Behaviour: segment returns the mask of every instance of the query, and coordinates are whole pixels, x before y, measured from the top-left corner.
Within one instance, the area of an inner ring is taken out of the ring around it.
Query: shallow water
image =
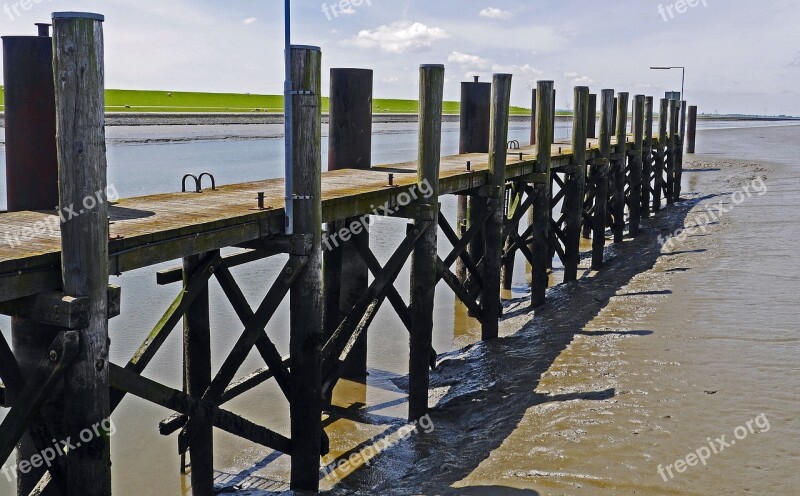
[[[777,276],[796,282],[797,269],[790,266],[792,232],[785,228],[783,242],[764,244],[767,234],[775,235],[775,225],[763,222],[761,235],[751,228],[727,229],[714,242],[728,247],[710,262],[718,264],[720,277],[677,271],[668,295],[642,295],[643,303],[617,307],[613,298],[593,320],[585,322],[585,330],[628,328],[668,334],[679,322],[695,333],[669,338],[706,346],[669,344],[678,357],[663,356],[657,345],[636,349],[637,335],[630,336],[631,349],[620,349],[615,335],[605,336],[597,346],[590,336],[577,337],[588,345],[564,348],[544,374],[534,394],[549,395],[613,389],[633,414],[627,417],[616,410],[578,408],[548,417],[548,407],[536,406],[522,418],[518,431],[483,432],[475,446],[496,445],[497,453],[483,453],[465,465],[475,467],[458,479],[442,477],[442,485],[488,485],[537,489],[545,494],[571,494],[576,484],[600,478],[593,487],[625,492],[623,487],[645,494],[669,493],[652,480],[652,466],[630,462],[633,453],[668,464],[696,444],[688,441],[722,433],[737,426],[737,412],[753,416],[761,412],[755,405],[771,406],[776,418],[793,418],[784,434],[797,434],[797,403],[791,397],[780,367],[797,386],[797,347],[790,330],[796,323],[796,296],[772,290]],[[237,139],[131,144],[124,140],[198,133],[198,129],[167,129],[117,128],[109,131],[109,179],[123,196],[177,190],[181,174],[210,169],[222,184],[282,175],[282,141],[278,139]],[[407,335],[389,306],[384,307],[371,327],[369,347],[370,386],[345,383],[336,390],[336,402],[343,407],[365,402],[378,425],[331,419],[328,428],[334,450],[326,462],[352,446],[396,429],[405,416],[402,374],[407,370]],[[174,435],[165,439],[157,434],[157,422],[170,413],[134,398],[127,398],[113,418],[118,430],[112,441],[115,495],[179,494],[188,484],[179,474]],[[123,287],[123,315],[111,321],[112,361],[125,363],[175,295],[177,288],[155,286],[154,267],[128,273],[111,281]],[[220,482],[278,490],[285,488],[289,459],[217,431],[215,438],[215,466],[220,472]],[[797,128],[746,130],[748,123],[736,123],[746,129],[699,132],[698,150],[716,157],[764,158],[790,166],[796,155]],[[439,290],[436,301],[434,346],[441,352],[472,344],[481,330],[447,290]],[[234,412],[288,434],[288,408],[276,386],[267,384],[227,405]],[[376,125],[373,164],[411,160],[416,154],[415,125]],[[242,328],[216,285],[211,286],[214,366],[219,366]],[[652,438],[667,448],[642,455],[642,438],[621,438],[618,426],[648,424],[642,417],[675,416],[684,418],[679,426],[652,428],[659,432],[682,433],[668,440]],[[283,263],[277,259],[234,269],[234,274],[254,306]],[[180,333],[175,332],[147,371],[146,376],[181,388]],[[399,243],[403,220],[384,220],[373,229],[372,246],[382,263]],[[459,389],[445,385],[434,391],[440,401],[491,390],[485,367],[476,367],[473,378]],[[723,377],[707,388],[731,387],[731,396],[701,393],[689,400],[685,389],[708,376],[707,362],[716,364],[714,375]],[[288,311],[284,304],[267,328],[282,353],[288,348]],[[362,489],[404,473],[397,467],[391,472],[358,471],[346,485]],[[436,427],[439,449],[458,460],[458,432]],[[592,381],[597,374],[613,374],[623,366],[631,367],[625,385]],[[457,125],[444,125],[443,154],[456,153]],[[523,296],[527,286],[527,267],[519,260],[515,272],[515,296]],[[650,402],[656,388],[672,393],[662,401],[674,404],[672,415]],[[663,381],[676,375],[672,363],[688,363],[679,372],[690,376],[671,390]],[[748,333],[734,338],[725,337],[754,313],[750,308],[758,308],[758,322],[748,322]],[[701,187],[709,172],[687,173],[687,193]],[[511,123],[509,139],[526,140],[528,126]],[[751,296],[754,287],[741,288],[733,301],[725,291],[744,280],[762,290]],[[727,398],[714,412],[714,424],[704,421],[710,399]],[[605,425],[608,417],[620,419],[585,436],[583,425]],[[643,359],[646,367],[638,369],[623,358],[628,353]],[[444,212],[453,220],[455,203],[452,197],[443,200]],[[258,358],[251,356],[240,375],[262,366]],[[514,376],[510,364],[497,364],[496,374]],[[784,256],[739,256],[743,253],[774,253],[783,245]],[[646,472],[647,483],[637,483],[630,467]],[[408,294],[406,271],[398,278],[398,291]],[[200,131],[216,136],[230,132],[222,126]],[[770,448],[796,457],[780,440]],[[568,125],[557,128],[557,138],[568,138]],[[751,370],[760,371],[756,380],[741,380]],[[453,360],[462,367],[469,362],[469,354]],[[761,345],[748,336],[756,333],[769,344]],[[791,193],[785,195],[774,202],[791,204]],[[0,477],[0,494],[11,490]],[[721,478],[737,465],[726,463]],[[732,475],[729,489],[742,477]],[[462,431],[475,426],[455,423]],[[741,225],[758,224],[752,217]],[[691,489],[683,484],[675,494]],[[702,312],[713,303],[714,313]],[[719,329],[712,339],[708,328]],[[442,239],[441,251],[450,248]],[[663,320],[646,320],[662,314]],[[622,293],[643,291],[635,287]],[[759,306],[748,306],[755,297]],[[787,182],[784,189],[798,189]],[[599,394],[596,401],[610,401]],[[746,215],[744,207],[734,214]],[[505,405],[500,396],[496,407]],[[748,395],[749,388],[761,393]],[[711,494],[691,488],[697,494]]]

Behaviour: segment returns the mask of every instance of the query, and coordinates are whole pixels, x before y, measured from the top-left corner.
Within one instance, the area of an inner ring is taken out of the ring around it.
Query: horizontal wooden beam
[[[72,330],[83,329],[89,325],[89,298],[69,296],[57,291],[48,291],[35,295],[8,301],[0,302],[0,314],[27,319],[40,324],[50,325]],[[121,287],[110,285],[108,289],[108,318],[113,318],[120,314]]]
[[[189,416],[203,416],[209,418],[215,427],[258,444],[281,452],[285,454],[291,454],[291,441],[284,436],[227,411],[221,409],[212,403],[207,401],[196,399],[178,390],[168,387],[111,363],[109,368],[111,384],[114,389],[136,396],[158,405]]]

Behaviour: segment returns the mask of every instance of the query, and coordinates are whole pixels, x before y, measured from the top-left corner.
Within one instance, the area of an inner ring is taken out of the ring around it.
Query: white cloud
[[[380,80],[384,83],[391,84],[399,81],[399,78],[395,76],[391,76],[389,77],[385,77]]]
[[[257,22],[257,18],[253,17],[248,17],[241,22],[246,25],[251,25]]]
[[[417,22],[400,21],[387,25],[383,25],[373,30],[361,30],[357,36],[343,42],[343,44],[366,48],[373,48],[378,47],[384,52],[400,54],[410,51],[420,50],[429,47],[437,40],[448,38],[448,33],[443,29],[436,27],[429,27],[424,24]]]
[[[510,19],[512,15],[511,12],[492,7],[488,7],[481,10],[479,16],[492,19],[500,19],[505,20]]]
[[[529,64],[521,65],[511,65],[493,64],[492,71],[496,73],[509,73],[513,75],[514,79],[523,83],[531,84],[540,79],[541,79],[544,73],[540,70],[535,68]]]
[[[456,51],[453,51],[448,58],[448,62],[458,64],[466,69],[480,69],[484,70],[489,68],[491,65],[491,61],[476,55],[472,55]]]

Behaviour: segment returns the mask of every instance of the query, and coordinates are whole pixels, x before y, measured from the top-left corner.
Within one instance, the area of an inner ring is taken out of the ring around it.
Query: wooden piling
[[[587,139],[593,139],[597,138],[597,94],[590,94],[589,97],[588,109],[587,122]]]
[[[77,357],[65,374],[64,431],[73,434],[105,421],[110,417],[108,350],[108,209],[104,122],[104,64],[103,17],[98,14],[70,13],[53,13],[53,33],[57,143],[59,174],[60,207],[62,212],[77,206],[80,214],[61,224],[61,256],[63,291],[68,296],[89,298],[89,325],[79,331],[80,347]],[[67,495],[109,495],[111,490],[110,451],[109,436],[99,435],[70,451],[67,457]]]
[[[486,340],[498,337],[498,322],[502,309],[500,298],[500,273],[503,243],[502,235],[505,213],[504,205],[505,197],[505,174],[507,154],[507,142],[511,84],[512,76],[508,74],[495,74],[493,78],[489,153],[489,185],[491,189],[491,196],[488,202],[491,212],[486,224],[484,235],[485,248],[483,277],[484,285],[480,302],[482,315],[481,323],[482,339]]]
[[[48,34],[38,36],[24,36],[3,37],[3,67],[5,87],[4,98],[5,102],[6,202],[8,212],[31,210],[52,210],[58,203],[58,167],[55,136],[56,130],[52,42]],[[19,317],[11,317],[11,337],[16,359],[24,377],[30,377],[43,356],[47,355],[50,345],[61,329]],[[57,424],[63,410],[60,387],[43,407],[42,413],[30,420],[29,428],[17,446],[16,460],[29,460],[40,451],[31,435],[46,430],[45,418],[52,425]],[[17,471],[17,493],[27,495],[34,489],[47,467],[32,467],[28,472]],[[20,393],[14,385],[6,383],[6,405],[12,405]]]
[[[461,82],[461,95],[459,141],[459,154],[474,153],[487,153],[489,145],[489,130],[491,98],[491,83],[474,82]],[[460,235],[464,234],[475,222],[482,213],[483,199],[473,199],[468,195],[458,195],[457,227]],[[477,263],[482,252],[482,235],[471,244],[470,254]],[[467,277],[467,269],[460,257],[456,262],[456,269],[455,273],[459,281],[463,284]]]
[[[414,246],[411,262],[411,289],[409,310],[413,324],[410,334],[408,420],[415,421],[428,412],[428,398],[430,355],[432,340],[434,301],[436,281],[439,177],[441,150],[442,114],[445,69],[443,65],[422,65],[420,69],[419,92],[419,134],[417,184],[418,190],[432,192],[428,197],[419,196],[418,203],[430,208],[432,220],[414,220],[409,227],[414,230],[425,230]]]
[[[322,272],[321,233],[322,216],[321,201],[321,52],[318,47],[292,46],[291,60],[292,88],[291,103],[294,118],[292,123],[293,157],[294,236],[306,238],[309,249],[306,255],[307,262],[291,288],[290,299],[290,333],[291,379],[290,404],[292,450],[291,487],[294,491],[306,490],[317,491],[319,484],[319,467],[322,444],[320,351],[323,334],[322,325]]]
[[[640,230],[641,218],[641,202],[642,197],[641,192],[644,184],[643,177],[643,160],[645,108],[645,95],[635,95],[634,100],[632,125],[634,130],[634,139],[633,148],[630,154],[629,208],[630,212],[629,227],[629,232],[630,236],[637,236]]]
[[[537,103],[537,90],[535,87],[532,91],[531,122],[530,145],[536,145],[537,129],[536,123],[537,115],[536,117]]]
[[[684,155],[684,147],[686,127],[687,102],[685,100],[679,102],[680,110],[680,126],[677,138],[677,142],[676,151],[677,155],[675,163],[675,184],[674,193],[675,201],[679,201],[681,196],[682,186],[683,159]]]
[[[592,256],[592,268],[597,271],[603,264],[604,259],[605,233],[608,216],[608,206],[609,176],[611,153],[611,137],[613,133],[614,121],[614,89],[604,89],[601,93],[601,107],[599,137],[599,161],[592,166],[592,180],[595,191],[595,208],[592,220],[593,227]]]
[[[201,398],[211,383],[212,378],[211,359],[211,336],[208,286],[207,281],[184,315],[183,322],[183,343],[185,391],[194,398]],[[198,432],[189,445],[189,453],[191,464],[191,484],[193,496],[210,496],[214,494],[213,443],[213,425],[204,417],[198,425]],[[183,261],[184,273],[184,283],[186,284],[194,272],[204,265],[211,258],[219,255],[218,250],[210,253],[186,257]]]
[[[371,169],[373,70],[346,68],[332,68],[330,74],[328,170],[354,169],[367,170]],[[332,333],[368,287],[368,268],[355,247],[356,240],[351,239],[325,249],[323,255],[323,286],[324,300],[323,319],[327,337]],[[353,348],[349,358],[343,369],[342,377],[363,381],[367,374],[367,333],[363,333]],[[362,221],[356,217],[330,223],[327,227],[329,239],[335,239],[332,233]],[[365,245],[369,246],[369,231],[365,228],[352,233],[351,238],[360,237]]]
[[[620,92],[617,97],[616,132],[616,143],[614,155],[614,161],[612,165],[612,175],[614,179],[613,186],[613,192],[614,200],[612,205],[614,222],[612,228],[614,236],[614,242],[619,243],[623,242],[624,231],[625,227],[625,211],[626,155],[627,125],[629,93],[625,92]]]
[[[694,155],[696,147],[696,136],[697,118],[698,106],[690,106],[688,112],[686,136],[686,152]]]
[[[574,111],[572,137],[572,147],[573,161],[571,165],[572,170],[568,171],[565,184],[564,211],[566,223],[565,230],[565,238],[564,282],[570,282],[577,279],[577,272],[580,259],[580,245],[586,174],[586,150],[590,101],[589,88],[580,86],[574,88]]]
[[[653,199],[653,211],[656,212],[660,211],[662,202],[662,195],[666,186],[665,180],[667,156],[668,125],[669,111],[669,100],[665,99],[660,99],[659,121],[658,132],[658,145],[654,154],[654,163],[655,172]]]
[[[532,282],[531,295],[533,307],[540,307],[545,303],[548,284],[548,262],[550,250],[551,214],[551,184],[550,180],[551,172],[551,157],[553,114],[554,104],[551,100],[554,94],[553,81],[538,81],[537,86],[537,166],[535,172],[543,175],[543,181],[534,185],[536,198],[533,208],[533,221],[532,225],[533,247]]]
[[[642,158],[643,169],[642,174],[643,179],[642,186],[641,199],[642,217],[646,219],[650,217],[651,213],[652,178],[653,164],[653,113],[654,101],[653,97],[647,96],[645,104],[644,140]]]
[[[667,193],[666,195],[668,204],[674,203],[676,196],[676,190],[675,181],[676,177],[677,149],[679,143],[677,135],[678,131],[678,102],[675,100],[669,100],[669,134],[667,142],[666,165],[666,179]]]

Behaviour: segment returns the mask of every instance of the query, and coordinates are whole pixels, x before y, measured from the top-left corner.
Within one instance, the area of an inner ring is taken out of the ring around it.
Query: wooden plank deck
[[[119,273],[199,253],[236,245],[280,234],[283,230],[284,179],[269,180],[220,186],[215,191],[158,194],[117,200],[110,209],[111,222],[109,248],[111,273]],[[24,211],[0,214],[0,302],[60,288],[60,237],[54,213]],[[341,170],[322,173],[323,222],[367,214],[383,204],[395,205],[399,194],[410,190],[416,183],[416,162],[375,166],[372,170]],[[487,182],[488,154],[468,154],[442,157],[440,171],[440,194],[452,194],[480,187]],[[509,151],[506,177],[510,180],[535,172],[535,145]],[[569,143],[555,143],[553,147],[553,166],[568,165],[571,158]],[[38,222],[43,222],[56,227],[33,235],[30,239],[15,241],[23,229],[30,229]],[[258,211],[256,198],[259,192],[265,192],[265,203],[270,209]],[[597,150],[597,140],[589,140],[590,159]],[[394,186],[388,186],[388,173],[394,173]],[[471,171],[466,171],[466,161],[471,161]]]

